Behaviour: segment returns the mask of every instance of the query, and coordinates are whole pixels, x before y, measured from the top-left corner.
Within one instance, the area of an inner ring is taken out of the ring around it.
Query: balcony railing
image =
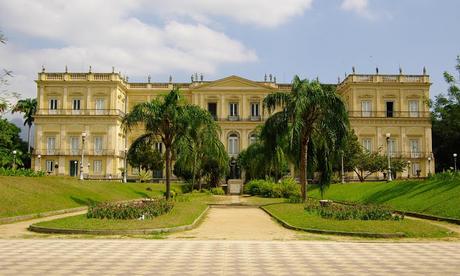
[[[350,118],[429,118],[430,116],[430,112],[414,111],[349,111],[348,113]]]
[[[82,109],[78,110],[70,109],[39,109],[36,114],[37,115],[82,115],[91,116],[95,115],[116,116],[124,116],[124,112],[118,109]]]
[[[389,153],[391,158],[404,159],[428,159],[426,158],[431,157],[434,155],[430,152],[423,152],[405,151],[394,151]],[[384,150],[385,151],[381,152],[383,155],[387,156],[387,152]]]
[[[81,156],[81,149],[75,149],[69,148],[71,149],[44,149],[40,150],[40,149],[35,150],[34,154],[39,156],[39,154],[43,156],[48,155],[52,155],[57,156],[55,155],[66,156]],[[84,155],[87,156],[98,156],[115,155],[115,150],[113,149],[85,149],[84,151]]]
[[[247,117],[235,116],[229,116],[225,118],[222,118],[214,117],[215,120],[220,121],[231,121],[229,122],[236,121],[243,121],[256,122],[260,122],[264,120],[262,117],[263,116],[251,116]]]

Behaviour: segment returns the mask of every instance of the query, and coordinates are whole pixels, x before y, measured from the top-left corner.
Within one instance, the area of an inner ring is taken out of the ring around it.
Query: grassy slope
[[[214,202],[213,196],[202,194],[194,194],[189,196],[190,201],[184,202],[176,202],[174,207],[170,213],[148,220],[118,220],[96,219],[87,219],[85,215],[73,216],[55,220],[38,223],[37,225],[54,228],[73,229],[108,229],[112,230],[129,229],[145,229],[166,228],[190,224],[205,210],[208,202]]]
[[[303,208],[303,204],[296,204],[285,203],[266,206],[265,207],[268,211],[290,224],[297,227],[340,231],[359,232],[390,233],[403,232],[409,237],[426,237],[435,238],[451,236],[448,230],[425,222],[406,219],[399,221],[372,221],[350,220],[340,220],[324,219],[316,215],[306,213]]]
[[[324,198],[328,199],[355,202],[385,204],[401,210],[417,212],[460,219],[460,178],[443,180],[439,178],[422,181],[411,180],[407,181],[396,181],[389,183],[384,182],[370,183],[333,184],[326,192]],[[320,198],[319,189],[312,188],[309,195],[315,197]]]
[[[0,176],[0,217],[8,217],[49,211],[77,207],[87,205],[92,202],[113,201],[160,195],[165,186],[161,184],[130,183],[124,184],[119,182],[97,181],[81,181],[68,177],[12,177]],[[146,187],[151,187],[153,191],[147,191]]]

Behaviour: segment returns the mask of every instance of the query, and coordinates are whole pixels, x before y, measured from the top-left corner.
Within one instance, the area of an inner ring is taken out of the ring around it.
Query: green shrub
[[[0,168],[0,176],[19,176],[34,177],[38,177],[45,176],[45,172],[43,171],[35,171],[31,169],[17,168],[19,169],[4,168]]]
[[[211,188],[210,192],[212,193],[210,194],[217,195],[225,195],[225,191],[220,187],[214,187],[216,188]]]
[[[296,181],[292,178],[285,178],[279,183],[275,183],[271,181],[265,180],[253,180],[247,183],[244,188],[244,192],[251,195],[258,195],[263,197],[278,198],[290,198],[291,196],[300,195],[300,188]]]
[[[301,198],[300,194],[295,194],[297,195],[291,195],[286,201],[289,203],[302,203],[303,201],[302,196]]]
[[[260,190],[259,186],[263,184],[265,181],[266,180],[252,180],[250,181],[244,185],[244,193],[252,195],[260,195]]]
[[[174,201],[168,200],[161,198],[149,200],[124,203],[102,203],[95,205],[90,206],[87,214],[87,218],[112,219],[138,219],[142,217],[145,219],[149,219],[170,212],[174,205]]]
[[[319,201],[312,200],[308,200],[305,205],[304,209],[310,213],[314,213],[322,217],[327,219],[346,220],[402,220],[404,217],[404,215],[397,215],[393,214],[392,210],[386,207],[378,205],[345,205],[333,203],[327,206],[321,206]]]
[[[283,179],[280,183],[274,184],[273,188],[274,192],[273,191],[274,196],[273,197],[285,198],[289,198],[292,196],[296,196],[300,195],[300,187],[296,180],[290,177]]]

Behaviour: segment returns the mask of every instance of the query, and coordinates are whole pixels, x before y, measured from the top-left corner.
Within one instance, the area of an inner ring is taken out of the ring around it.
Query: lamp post
[[[82,146],[81,155],[80,172],[80,178],[78,179],[82,180],[84,179],[83,172],[83,168],[84,168],[83,164],[84,160],[84,151],[85,139],[87,135],[86,132],[82,132]]]
[[[390,182],[392,181],[391,165],[390,156],[390,148],[389,150],[390,140],[391,134],[390,133],[386,133],[387,148],[387,152],[388,168],[388,174],[387,181]]]
[[[457,169],[457,162],[456,164],[457,157],[457,153],[453,153],[454,163],[454,170],[456,173]]]
[[[411,163],[410,159],[407,163],[408,163],[408,178],[410,178]]]
[[[432,176],[431,175],[431,157],[428,157],[428,177]]]
[[[74,162],[74,166],[75,170],[76,171],[78,167],[78,162],[76,159]],[[75,172],[75,176],[77,176],[79,175]]]
[[[127,156],[128,150],[126,147],[124,150],[125,155],[124,153],[124,168],[123,179],[123,183],[127,183]]]
[[[39,153],[37,156],[38,160],[38,166],[39,164],[38,168],[39,166],[39,171],[41,171],[41,156]]]
[[[13,155],[13,169],[16,169],[16,157],[17,151],[15,150],[12,151]]]
[[[342,149],[341,154],[341,183],[343,184],[345,183],[344,168],[344,152]]]

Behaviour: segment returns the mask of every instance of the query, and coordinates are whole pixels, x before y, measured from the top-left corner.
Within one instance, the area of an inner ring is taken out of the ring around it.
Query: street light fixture
[[[407,163],[408,165],[408,178],[410,178],[411,163],[410,159]]]
[[[13,155],[13,169],[16,169],[16,157],[17,151],[15,150],[12,151]]]
[[[84,180],[83,171],[84,165],[83,167],[84,157],[84,151],[85,139],[87,135],[87,133],[86,132],[82,132],[82,144],[81,155],[80,172],[80,178],[78,179],[83,180]]]
[[[344,152],[342,149],[341,154],[341,183],[343,184],[345,183],[344,168]]]
[[[39,167],[38,165],[39,168],[39,171],[41,171],[41,155],[39,154],[37,155]]]
[[[428,157],[428,177],[432,176],[431,175],[431,159],[432,161],[431,157]]]
[[[390,182],[392,181],[391,165],[390,156],[390,148],[389,150],[390,140],[391,134],[390,133],[386,133],[387,148],[387,152],[388,170],[388,174],[387,181]]]
[[[78,167],[78,162],[76,159],[74,162],[74,167],[76,171]],[[75,171],[75,176],[79,176],[78,175]]]
[[[124,150],[124,166],[123,179],[123,183],[127,183],[127,158],[128,150],[126,147]]]
[[[457,170],[457,166],[456,162],[457,158],[457,153],[453,153],[454,161],[454,169],[455,173]]]

